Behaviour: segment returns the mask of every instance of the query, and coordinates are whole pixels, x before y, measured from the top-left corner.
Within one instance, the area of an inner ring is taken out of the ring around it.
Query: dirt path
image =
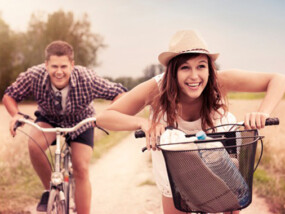
[[[142,140],[137,140],[131,135],[126,138],[122,142],[112,149],[90,168],[91,173],[90,177],[92,182],[92,189],[93,193],[92,200],[92,209],[91,213],[97,213],[112,214],[114,213],[127,214],[131,213],[136,214],[149,214],[162,213],[160,203],[160,195],[158,190],[154,184],[152,176],[150,157],[150,153],[142,153],[140,148],[144,145]]]

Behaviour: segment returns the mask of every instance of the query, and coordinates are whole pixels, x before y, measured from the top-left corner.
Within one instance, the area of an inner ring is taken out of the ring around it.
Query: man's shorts
[[[65,135],[66,139],[66,142],[70,145],[71,142],[76,142],[84,144],[90,146],[93,150],[94,144],[94,128],[90,128],[88,129],[76,137],[75,139],[71,140],[69,134]],[[55,123],[49,122],[49,120],[45,117],[41,115],[37,110],[35,113],[36,118],[35,122],[44,122],[49,124],[54,127],[59,127],[59,125]],[[54,145],[56,144],[56,141],[55,141],[51,144]]]

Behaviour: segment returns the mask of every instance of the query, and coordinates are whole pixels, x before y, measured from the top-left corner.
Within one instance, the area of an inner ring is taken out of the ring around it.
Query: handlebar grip
[[[13,130],[16,131],[16,129],[22,125],[23,125],[23,123],[18,121],[17,120],[14,126]]]
[[[136,131],[135,132],[135,138],[144,138],[145,136],[145,134],[143,130],[138,130]]]
[[[143,147],[142,150],[142,152],[145,152],[147,149],[147,147]]]
[[[279,125],[279,118],[267,118],[265,124],[266,126],[275,125]]]
[[[17,128],[23,125],[23,122],[17,121],[16,122],[14,125],[13,131],[14,130],[15,132]],[[17,114],[21,115],[26,119],[31,119],[32,121],[32,119],[29,115],[19,112]]]

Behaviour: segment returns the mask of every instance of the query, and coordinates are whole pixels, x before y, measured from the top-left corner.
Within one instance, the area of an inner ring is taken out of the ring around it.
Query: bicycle
[[[260,136],[257,129],[249,130],[238,130],[245,125],[242,122],[234,124],[225,124],[208,129],[212,133],[207,133],[208,138],[199,139],[194,135],[188,135],[184,133],[185,138],[174,142],[160,143],[157,146],[162,152],[164,158],[175,207],[182,212],[191,213],[204,213],[231,212],[243,209],[251,204],[252,198],[253,172],[257,169],[263,153],[263,140],[264,136]],[[278,118],[268,118],[265,125],[279,125]],[[255,165],[255,157],[258,142],[261,142],[261,148],[260,155]],[[229,131],[219,132],[214,132],[215,129],[222,126],[230,127]],[[142,130],[139,130],[134,133],[136,138],[146,137]],[[176,130],[168,126],[166,130]],[[141,150],[144,152],[146,147]]]
[[[47,159],[50,165],[52,172],[50,184],[48,205],[47,206],[47,214],[57,213],[58,214],[69,214],[71,208],[73,212],[76,212],[76,209],[74,201],[74,197],[75,183],[73,175],[72,162],[71,163],[72,154],[71,147],[65,142],[63,147],[61,144],[61,135],[62,135],[66,138],[65,134],[76,131],[79,128],[85,124],[92,123],[94,127],[96,127],[103,131],[107,134],[110,134],[100,127],[96,126],[96,118],[87,118],[82,121],[73,127],[69,128],[63,128],[59,127],[51,128],[43,128],[32,121],[30,116],[22,114],[25,119],[19,119],[16,123],[14,129],[15,130],[23,124],[27,124],[32,126],[36,128],[44,133],[56,133],[56,140],[54,156],[54,160],[49,161],[48,157],[42,149],[42,151]],[[70,208],[72,202],[74,206]],[[35,142],[36,143],[35,139],[31,139]],[[49,150],[49,151],[51,155],[51,150]]]

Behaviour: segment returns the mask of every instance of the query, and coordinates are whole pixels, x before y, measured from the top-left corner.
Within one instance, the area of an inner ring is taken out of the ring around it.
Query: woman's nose
[[[195,70],[191,70],[189,76],[191,79],[197,79],[198,77],[198,72]]]

